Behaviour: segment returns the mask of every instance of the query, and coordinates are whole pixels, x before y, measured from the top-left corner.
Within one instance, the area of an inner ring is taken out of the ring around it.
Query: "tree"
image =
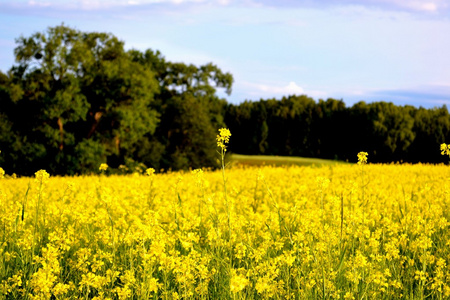
[[[345,104],[342,100],[330,99],[324,100],[320,99],[316,106],[314,127],[315,131],[310,136],[316,136],[320,137],[320,143],[318,147],[321,157],[331,159],[340,159],[345,160],[347,152],[344,147],[340,147],[337,145],[348,145],[351,128],[347,122],[348,118],[348,110],[345,106]]]
[[[437,151],[439,145],[443,143],[447,143],[450,138],[450,115],[446,106],[444,105],[440,108],[425,109],[421,107],[411,112],[414,119],[414,125],[413,130],[416,136],[408,150],[408,160],[414,162],[426,161],[435,163],[442,162],[442,156],[439,151]]]
[[[146,68],[154,69],[160,86],[158,98],[154,105],[155,109],[160,112],[161,120],[153,136],[146,136],[148,150],[157,149],[157,151],[153,151],[151,157],[138,154],[139,158],[153,166],[178,169],[195,168],[215,166],[216,162],[216,150],[215,137],[218,128],[225,126],[223,117],[226,101],[216,95],[217,88],[222,88],[230,95],[233,78],[231,74],[222,72],[219,68],[211,63],[200,66],[190,64],[167,62],[160,52],[149,50],[142,53],[136,50],[129,51],[134,60]]]
[[[398,161],[406,158],[406,151],[413,141],[415,137],[415,133],[413,131],[414,119],[412,118],[408,107],[404,107],[396,106],[392,103],[382,102],[376,102],[369,105],[373,116],[373,132],[379,142],[374,148],[376,149],[378,156],[381,161],[386,161],[387,159],[391,159],[391,161]]]
[[[150,108],[154,100],[154,95],[158,90],[158,83],[152,70],[132,60],[130,55],[125,51],[123,42],[112,35],[104,33],[84,33],[62,25],[53,28],[49,28],[46,33],[36,33],[28,38],[22,37],[18,39],[15,51],[18,66],[13,67],[10,87],[19,86],[23,96],[14,102],[12,111],[8,114],[17,128],[26,138],[28,144],[38,145],[42,153],[42,159],[37,161],[34,168],[46,168],[57,173],[76,172],[93,170],[98,163],[106,161],[116,164],[122,163],[127,152],[136,145],[142,136],[153,133],[158,123],[158,113]],[[28,152],[21,155],[28,156]]]

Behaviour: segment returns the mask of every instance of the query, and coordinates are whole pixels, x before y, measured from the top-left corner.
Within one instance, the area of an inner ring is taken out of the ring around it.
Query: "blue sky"
[[[292,94],[305,94],[317,100],[329,98],[342,99],[349,106],[359,101],[386,101],[401,105],[431,107],[450,106],[450,0],[325,0],[319,1],[305,0],[80,0],[0,0],[0,70],[6,72],[14,63],[15,39],[22,35],[26,37],[62,23],[82,31],[110,32],[125,42],[126,48],[159,50],[170,61],[179,61],[198,65],[211,62],[217,65],[224,71],[232,73],[235,80],[231,96],[220,93],[230,102],[237,103],[247,100],[278,98]]]

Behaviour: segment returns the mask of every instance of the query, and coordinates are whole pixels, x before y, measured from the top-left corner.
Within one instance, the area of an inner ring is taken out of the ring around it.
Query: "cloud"
[[[303,88],[299,86],[294,82],[289,82],[289,84],[285,86],[278,86],[262,84],[247,83],[246,85],[254,89],[257,94],[261,93],[261,92],[272,95],[286,95],[299,94],[303,94],[304,92]]]
[[[385,1],[378,0],[380,6],[383,5],[388,7],[391,6],[394,8],[398,8],[420,12],[437,12],[448,8],[446,1],[440,0],[426,1],[416,0],[410,1],[406,0],[389,0],[391,1],[383,0]]]
[[[294,82],[291,82],[285,86],[281,85],[273,85],[247,82],[241,83],[238,82],[233,89],[233,93],[231,97],[223,96],[233,103],[237,104],[245,100],[256,101],[260,99],[269,99],[274,98],[279,99],[285,96],[294,95],[306,95],[316,100],[329,98],[342,99],[349,107],[360,101],[371,102],[391,102],[397,105],[408,105],[427,108],[441,107],[445,104],[450,110],[450,84],[426,85],[420,87],[395,89],[370,89],[366,88],[354,89],[344,89],[338,90],[334,89],[330,89],[326,91],[302,88]]]
[[[325,0],[321,1],[301,0],[247,0],[246,3],[250,2],[254,5],[275,7],[282,8],[317,8],[351,6],[360,6],[370,8],[386,10],[404,11],[426,13],[435,13],[448,11],[450,7],[448,0]]]
[[[12,13],[22,15],[38,15],[52,17],[63,14],[71,16],[84,16],[89,13],[98,13],[105,14],[111,17],[138,15],[148,17],[148,14],[168,14],[193,12],[205,10],[228,8],[235,9],[246,9],[259,12],[264,11],[268,8],[276,16],[275,12],[296,9],[332,10],[341,14],[347,12],[359,15],[357,8],[366,11],[380,11],[404,12],[425,15],[434,17],[439,16],[447,17],[450,12],[450,4],[448,0],[325,0],[321,1],[303,0],[15,0],[0,1],[0,11],[5,14]],[[305,26],[304,22],[295,18],[289,18],[282,21],[273,19],[269,13],[262,18],[258,18],[258,23],[279,22],[294,26]],[[239,23],[254,23],[255,21],[249,21],[253,13],[249,13],[246,17],[239,20],[227,20]]]
[[[52,3],[47,1],[36,1],[32,0],[28,2],[28,5],[33,6],[44,7],[48,7],[52,5]]]
[[[362,7],[370,9],[374,8],[383,10],[402,11],[435,15],[446,15],[450,10],[450,4],[448,0],[324,0],[320,1],[304,0],[15,0],[8,0],[0,2],[0,9],[4,11],[8,11],[8,9],[19,9],[34,8],[38,10],[46,8],[52,10],[99,11],[121,9],[126,9],[128,7],[138,7],[144,10],[167,8],[176,8],[177,6],[190,7],[197,7],[201,6],[210,7],[219,7],[227,6],[234,7],[261,8],[266,7],[284,9],[299,8],[297,9],[311,8],[318,9],[354,7]]]
[[[265,99],[276,98],[280,98],[285,96],[296,95],[306,95],[317,99],[319,98],[323,98],[328,95],[326,92],[315,90],[306,90],[300,86],[296,83],[292,81],[285,85],[268,84],[245,82],[237,82],[235,87],[233,89],[233,93],[238,94],[233,97],[233,100],[237,95],[239,99],[232,101],[235,102],[239,102],[245,100],[245,99],[250,100]]]
[[[360,101],[371,102],[383,101],[386,102],[392,102],[397,105],[412,105],[417,107],[421,106],[426,108],[439,107],[445,104],[450,108],[450,85],[432,85],[430,84],[412,88],[388,89],[366,89],[354,91],[346,91],[337,92],[334,94],[340,94],[345,102],[348,104],[353,104]]]
[[[93,20],[107,20],[111,19],[128,20],[139,20],[143,21],[147,20],[151,17],[158,18],[165,16],[185,16],[201,12],[212,7],[222,8],[227,5],[227,0],[216,0],[212,1],[206,0],[110,0],[32,0],[26,1],[22,0],[14,1],[10,0],[4,1],[0,0],[0,15],[21,16],[31,16],[44,17],[50,20],[57,19],[68,21],[76,19]]]
[[[394,101],[412,105],[422,103],[426,105],[441,105],[445,104],[450,105],[450,87],[446,86],[431,86],[427,87],[424,87],[420,89],[399,89],[385,90],[377,91],[373,94],[383,98],[386,101]]]
[[[175,6],[184,4],[189,5],[208,4],[224,6],[230,4],[232,0],[68,0],[64,1],[52,0],[19,0],[17,1],[4,1],[0,6],[20,9],[33,7],[36,8],[46,8],[62,10],[73,9],[78,10],[78,9],[87,11],[92,10],[100,10],[120,8],[133,7],[139,6],[145,8],[149,6]]]

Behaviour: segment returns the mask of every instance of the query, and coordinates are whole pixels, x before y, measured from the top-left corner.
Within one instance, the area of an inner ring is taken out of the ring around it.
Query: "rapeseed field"
[[[34,178],[15,178],[0,172],[0,269],[0,298],[14,299],[448,299],[450,295],[450,235],[449,231],[450,205],[450,169],[447,165],[405,164],[372,164],[366,152],[355,154],[359,164],[339,164],[323,167],[226,167],[225,155],[230,132],[220,131],[217,142],[222,169],[159,173],[152,169],[130,175],[110,175],[107,164],[99,166],[99,175],[71,177],[54,177],[43,170],[37,171]],[[440,147],[444,155],[449,148]]]

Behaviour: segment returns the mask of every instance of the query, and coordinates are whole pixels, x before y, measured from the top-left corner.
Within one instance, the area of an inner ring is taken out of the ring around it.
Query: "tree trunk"
[[[62,151],[63,149],[63,135],[64,137],[63,124],[61,118],[59,117],[57,121],[58,127],[59,127],[60,139],[59,150]]]
[[[87,136],[87,138],[90,138],[95,131],[101,117],[102,117],[103,113],[104,112],[96,112],[94,115],[94,121],[89,132]]]

